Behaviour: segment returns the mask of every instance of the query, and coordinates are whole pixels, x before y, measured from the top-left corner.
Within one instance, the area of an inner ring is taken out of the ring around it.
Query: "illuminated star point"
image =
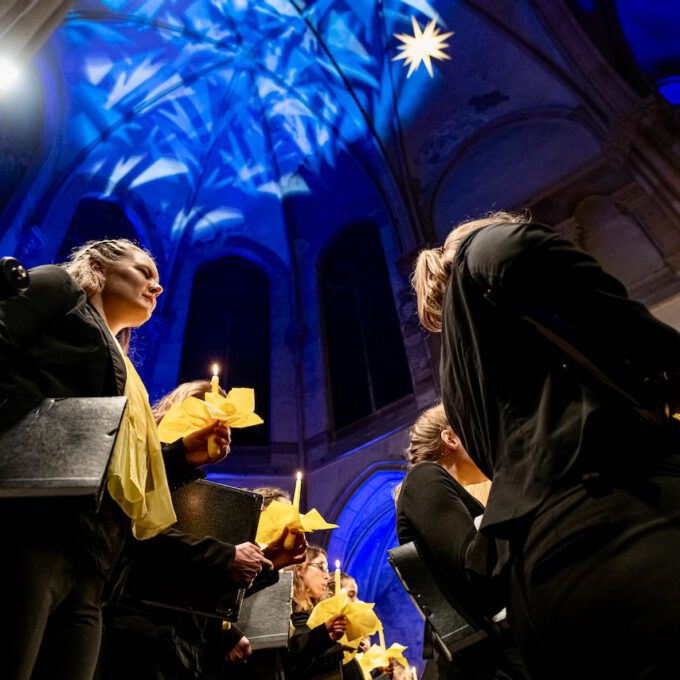
[[[413,35],[403,34],[394,34],[396,38],[402,42],[397,48],[402,52],[394,57],[393,61],[404,59],[404,67],[409,67],[407,79],[419,68],[421,62],[424,63],[430,77],[434,76],[432,65],[432,59],[447,60],[451,58],[442,50],[450,46],[446,41],[454,32],[441,33],[436,24],[436,19],[432,19],[423,30],[421,28],[414,16],[411,16]]]

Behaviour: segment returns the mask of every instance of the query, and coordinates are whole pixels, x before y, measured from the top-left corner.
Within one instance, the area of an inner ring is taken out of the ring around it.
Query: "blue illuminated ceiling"
[[[528,1],[514,3],[502,14],[468,0],[209,0],[76,0],[70,13],[35,60],[45,105],[43,130],[35,130],[35,165],[18,188],[19,169],[7,178],[15,183],[0,196],[13,197],[13,205],[3,213],[3,247],[35,265],[57,252],[81,198],[103,198],[122,206],[160,260],[163,275],[177,271],[179,253],[236,234],[269,247],[292,265],[292,239],[315,239],[314,229],[336,230],[367,214],[338,216],[337,224],[323,226],[317,214],[340,195],[348,206],[357,206],[371,193],[365,213],[408,232],[403,250],[446,233],[453,221],[496,207],[521,207],[542,191],[599,155],[599,126],[584,113],[595,109],[569,72],[562,53]],[[680,87],[677,65],[677,10],[660,0],[649,3],[568,0],[587,30],[598,16],[601,25],[617,25],[610,39],[624,51],[629,49],[665,95]],[[393,34],[412,32],[411,16],[422,25],[436,16],[443,31],[455,31],[449,50],[451,61],[436,63],[434,80],[422,68],[408,80],[402,62],[394,62],[400,43]],[[532,170],[528,178],[512,170],[519,152]],[[315,224],[300,217],[315,213]]]
[[[49,169],[49,187],[38,212],[44,214],[78,183],[76,194],[115,199],[129,206],[143,205],[168,256],[171,244],[184,232],[192,239],[262,215],[262,201],[311,191],[307,179],[334,165],[340,154],[349,152],[373,180],[391,170],[384,149],[395,133],[395,125],[413,114],[420,101],[418,94],[429,80],[424,71],[407,80],[401,63],[392,63],[396,32],[409,32],[411,14],[423,23],[438,13],[428,0],[384,0],[299,2],[292,0],[187,0],[178,2],[109,0],[100,2],[76,2],[63,27],[56,31],[41,58],[56,63],[59,76],[48,112],[60,136],[58,159]]]

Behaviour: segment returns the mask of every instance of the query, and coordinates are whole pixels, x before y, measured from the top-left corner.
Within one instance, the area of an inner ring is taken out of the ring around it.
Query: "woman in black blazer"
[[[413,276],[421,322],[428,329],[442,334],[441,378],[442,398],[449,422],[482,471],[494,482],[480,531],[510,540],[509,616],[532,677],[556,680],[563,678],[630,678],[675,677],[680,645],[680,581],[676,576],[680,553],[680,436],[678,422],[669,417],[680,403],[680,335],[630,298],[622,284],[604,271],[594,259],[545,226],[503,212],[453,229],[442,247],[421,252]]]
[[[121,345],[125,346],[130,328],[140,326],[150,318],[162,289],[155,263],[148,253],[125,239],[91,242],[74,252],[67,267],[43,266],[31,270],[29,289],[0,301],[0,419],[3,407],[27,408],[45,398],[114,396],[125,394],[129,371]],[[100,602],[103,590],[132,527],[130,518],[107,492],[97,513],[74,498],[4,499],[0,505],[3,557],[0,561],[0,676],[12,680],[47,677],[74,680],[89,680],[94,672],[100,640],[101,622]],[[228,431],[217,426],[190,435],[163,452],[168,473],[177,477],[194,473],[186,458],[207,460],[206,441],[214,433],[223,456],[227,453]],[[233,549],[212,557],[224,569],[234,558]],[[164,479],[148,475],[148,483],[160,488]],[[133,423],[142,430],[146,423]]]
[[[414,540],[430,562],[429,566],[445,591],[451,592],[460,607],[474,617],[492,617],[505,607],[504,589],[494,571],[498,562],[498,552],[505,549],[504,544],[479,534],[474,519],[482,515],[491,484],[471,459],[459,439],[449,425],[442,405],[438,404],[421,414],[409,431],[409,444],[406,454],[410,467],[397,496],[397,534],[400,545]],[[466,680],[525,678],[510,631],[499,627],[495,636],[456,656],[451,664],[439,653],[436,657],[439,677]]]

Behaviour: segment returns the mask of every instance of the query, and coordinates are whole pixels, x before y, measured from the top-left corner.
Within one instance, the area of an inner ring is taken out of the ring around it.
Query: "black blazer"
[[[52,265],[45,265],[30,270],[31,285],[23,292],[0,301],[0,395],[41,400],[50,397],[93,397],[123,395],[126,376],[124,363],[102,318],[88,302],[84,291],[62,268]]]
[[[25,402],[28,406],[45,398],[60,397],[97,397],[123,395],[127,373],[124,362],[102,317],[88,302],[85,292],[62,268],[51,264],[30,269],[30,286],[19,294],[0,301],[0,418],[4,402]],[[74,526],[83,558],[108,579],[130,532],[130,520],[106,493],[100,511],[96,514],[76,499],[7,499],[0,502],[0,526],[17,527],[25,535],[35,532],[60,532]],[[154,540],[155,550],[166,550],[177,559],[199,562],[206,568],[213,564],[221,575],[233,563],[234,547],[217,541],[193,539],[172,528]],[[182,440],[163,448],[165,465],[171,485],[196,477],[196,472],[186,461]]]
[[[517,534],[520,520],[529,516],[554,490],[572,484],[592,469],[609,473],[639,472],[645,460],[640,451],[658,451],[667,445],[667,433],[642,421],[633,405],[604,387],[526,319],[537,319],[544,328],[575,347],[593,364],[626,387],[642,405],[658,409],[664,397],[658,379],[665,373],[680,375],[680,334],[654,318],[644,306],[628,298],[624,285],[601,269],[595,260],[544,226],[536,224],[499,224],[477,230],[464,239],[453,262],[451,278],[443,300],[441,376],[442,398],[449,421],[480,469],[494,481],[481,529],[502,537]]]
[[[326,628],[323,624],[311,629],[306,625],[310,613],[302,612],[292,613],[291,620],[293,631],[289,641],[289,650],[284,657],[284,665],[286,672],[286,678],[293,680],[309,680],[313,678],[334,679],[341,680],[342,676],[341,664],[342,652],[341,646],[331,639]]]

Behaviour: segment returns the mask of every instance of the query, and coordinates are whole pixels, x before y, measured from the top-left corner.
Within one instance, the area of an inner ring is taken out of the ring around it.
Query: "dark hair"
[[[278,487],[270,486],[263,486],[252,489],[253,492],[262,495],[264,498],[264,508],[266,508],[275,500],[282,497],[290,501],[291,499],[289,492]]]

